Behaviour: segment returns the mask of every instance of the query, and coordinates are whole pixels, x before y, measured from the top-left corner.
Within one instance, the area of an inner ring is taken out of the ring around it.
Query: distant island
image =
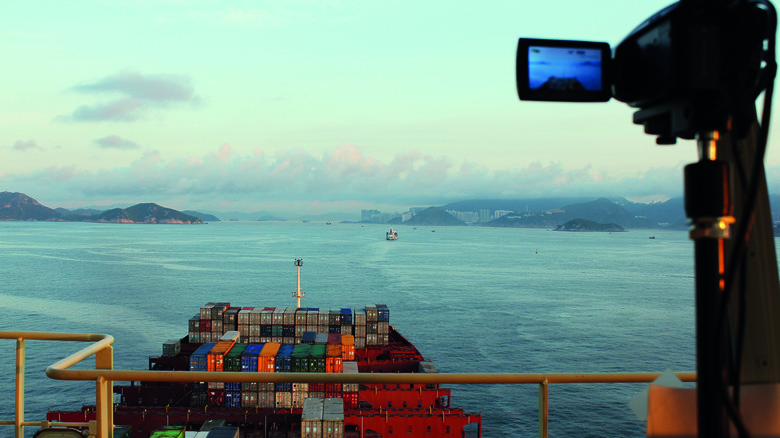
[[[44,206],[34,199],[24,194],[4,191],[0,193],[0,220],[7,221],[41,221],[74,222],[123,223],[146,224],[203,224],[204,222],[198,217],[190,215],[152,203],[141,203],[125,209],[116,208],[101,212],[90,210],[72,212],[66,209],[52,209]]]
[[[595,222],[583,219],[573,219],[557,227],[553,231],[587,232],[625,232],[625,229],[618,225],[613,223],[605,224]]]
[[[542,228],[552,230],[602,230],[659,229],[688,230],[682,198],[672,198],[662,202],[640,203],[619,197],[594,199],[586,198],[562,197],[558,198],[510,199],[479,199],[459,201],[437,206],[415,206],[403,211],[384,212],[374,209],[361,209],[359,220],[341,220],[337,223],[347,223],[422,226],[471,226],[525,228]],[[0,192],[0,221],[65,221],[125,223],[172,223],[193,224],[219,221],[221,216],[230,221],[275,221],[328,222],[348,216],[349,213],[321,213],[305,215],[285,214],[269,211],[242,212],[241,210],[209,214],[191,210],[178,211],[153,203],[143,203],[128,207],[101,210],[94,207],[73,209],[60,208],[50,209],[24,193]],[[770,195],[772,206],[780,204],[780,195]],[[575,220],[586,220],[598,225],[568,222]],[[776,215],[774,220],[780,220],[780,215]]]

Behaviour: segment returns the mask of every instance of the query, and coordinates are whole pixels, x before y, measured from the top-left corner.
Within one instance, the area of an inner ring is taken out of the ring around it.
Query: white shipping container
[[[275,408],[292,408],[292,392],[283,391],[274,393],[276,397],[275,400]]]
[[[322,438],[322,426],[323,400],[319,398],[313,398],[309,397],[304,401],[302,413],[301,432],[301,438]]]
[[[237,331],[231,331],[233,330],[225,332],[220,338],[220,341],[226,340],[227,341],[232,341],[237,342],[241,334]]]
[[[318,320],[317,324],[321,326],[323,325],[328,326],[329,324],[330,313],[328,309],[322,309],[318,315]]]
[[[272,408],[275,407],[275,393],[270,391],[258,391],[257,401],[258,407]]]
[[[355,344],[355,348],[358,349],[365,349],[367,345],[366,338],[364,337],[356,337],[354,338]]]
[[[250,311],[249,319],[249,323],[258,325],[263,323],[262,320],[262,315],[264,314],[264,310],[259,308],[255,308]]]
[[[284,320],[284,309],[282,308],[278,308],[272,312],[272,320],[271,324],[276,325],[282,325]]]
[[[173,357],[179,354],[181,350],[181,344],[180,339],[174,339],[164,342],[162,348],[162,356]]]
[[[241,309],[238,313],[238,321],[237,321],[239,325],[245,324],[246,325],[250,324],[250,314],[252,309]]]
[[[374,322],[378,321],[378,313],[376,305],[366,305],[365,309],[366,315],[366,321],[369,322]]]
[[[343,400],[339,398],[329,398],[324,400],[323,407],[323,412],[322,416],[323,420],[322,424],[323,434],[323,438],[343,438],[344,424]]]
[[[365,326],[367,322],[366,314],[365,310],[356,310],[354,316],[354,325],[359,326]]]
[[[206,305],[200,308],[200,319],[203,320],[207,320],[211,319],[212,309],[213,308],[215,304],[213,303],[207,303]]]
[[[296,326],[301,325],[305,326],[307,323],[307,315],[308,311],[304,309],[298,309],[295,313],[295,324]]]
[[[283,320],[283,324],[286,325],[295,325],[296,323],[296,309],[294,308],[285,308],[284,313]]]
[[[309,393],[307,392],[300,392],[293,391],[292,396],[292,404],[294,408],[302,408],[304,405],[305,401],[308,397]]]
[[[242,399],[241,406],[244,407],[257,407],[257,391],[242,391],[241,395]]]

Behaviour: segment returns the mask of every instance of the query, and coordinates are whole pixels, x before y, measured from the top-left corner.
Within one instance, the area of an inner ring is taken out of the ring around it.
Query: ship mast
[[[297,268],[297,291],[293,291],[292,296],[297,298],[297,308],[301,308],[301,298],[306,295],[301,291],[300,274],[301,268],[303,264],[302,259],[296,259],[294,264]]]

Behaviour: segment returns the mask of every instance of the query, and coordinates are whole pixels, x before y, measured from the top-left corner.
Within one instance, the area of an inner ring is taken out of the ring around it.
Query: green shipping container
[[[305,344],[296,344],[292,354],[292,368],[293,372],[310,372],[309,366],[311,345]]]
[[[165,426],[156,430],[151,434],[150,438],[183,438],[185,434],[185,428],[182,426]]]
[[[233,348],[229,351],[224,360],[223,371],[235,371],[239,372],[242,371],[242,361],[241,356],[246,349],[249,344],[235,344]]]

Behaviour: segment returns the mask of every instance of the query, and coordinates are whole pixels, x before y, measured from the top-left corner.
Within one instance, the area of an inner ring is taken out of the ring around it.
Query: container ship
[[[209,421],[219,421],[227,427],[237,427],[244,437],[371,438],[399,436],[452,437],[481,437],[481,415],[451,406],[451,390],[435,384],[352,384],[330,383],[209,382],[193,383],[145,382],[123,382],[114,386],[114,424],[126,426],[131,437],[150,437],[154,432],[173,425],[196,431]],[[161,356],[149,357],[149,370],[204,371],[354,373],[437,373],[435,366],[423,357],[416,347],[390,325],[390,313],[387,305],[373,304],[358,308],[238,307],[226,302],[210,302],[188,321],[187,336],[163,342]],[[46,420],[70,422],[95,419],[95,407],[85,405],[80,411],[48,411]]]

